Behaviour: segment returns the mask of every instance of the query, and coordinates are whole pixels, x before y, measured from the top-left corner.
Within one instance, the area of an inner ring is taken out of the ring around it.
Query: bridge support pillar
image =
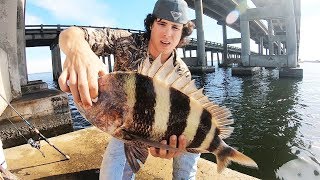
[[[259,45],[259,54],[262,55],[263,55],[263,49],[264,45],[263,47],[264,42],[263,41],[263,37],[259,37],[261,38],[258,40],[260,40]]]
[[[227,30],[226,23],[224,22],[222,23],[223,35],[223,59],[222,57],[223,63],[222,61],[223,66],[226,66],[228,63],[228,53],[227,38]]]
[[[4,72],[0,74],[0,78],[2,82],[0,89],[1,93],[5,96],[10,100],[21,96],[20,74],[19,71],[19,63],[17,59],[17,1],[5,0],[0,2],[0,48],[4,51],[0,51],[0,55],[3,55],[4,59],[0,59],[0,61],[7,61],[4,63],[7,67],[2,66],[0,69]],[[4,81],[9,81],[8,86],[4,85]]]
[[[274,44],[273,39],[272,41],[274,35],[273,34],[273,24],[271,19],[269,20],[268,21],[268,38],[269,44],[268,42],[269,46],[268,44],[269,50],[269,55],[274,55]]]
[[[241,13],[240,16],[240,21],[241,39],[241,55],[242,65],[245,66],[249,66],[250,52],[250,36],[249,21],[246,19],[241,17],[245,14]],[[247,0],[242,0],[241,2],[241,6],[244,7],[248,7],[247,4]],[[247,11],[247,10],[248,9],[244,10]]]
[[[25,31],[25,0],[18,0],[17,13],[17,49],[18,63],[20,75],[20,80],[21,86],[26,85],[28,82],[27,63],[26,62],[26,54]]]
[[[291,1],[286,2],[288,3],[286,7],[287,8],[288,16],[286,19],[286,25],[287,33],[286,31],[287,47],[288,65],[288,67],[297,67],[297,60],[298,62],[297,55],[297,42],[296,25],[294,12],[294,8],[293,1],[289,0]]]
[[[52,59],[52,66],[53,76],[53,80],[57,81],[59,77],[62,72],[61,60],[60,49],[58,44],[55,44],[51,46],[50,47]]]
[[[205,50],[204,29],[203,31],[203,16],[202,18],[203,13],[203,9],[202,0],[195,0],[195,8],[196,16],[197,34],[197,51],[198,65],[203,66],[203,67],[207,66]]]
[[[303,69],[301,68],[281,68],[279,71],[279,75],[280,79],[281,77],[292,78],[303,78]]]

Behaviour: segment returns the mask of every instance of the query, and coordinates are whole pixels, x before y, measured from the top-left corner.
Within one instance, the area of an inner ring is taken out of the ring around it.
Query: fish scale
[[[231,113],[227,108],[218,106],[216,103],[210,102],[208,97],[203,94],[203,89],[198,89],[192,80],[184,74],[178,74],[178,67],[174,67],[172,57],[162,64],[160,55],[151,64],[148,57],[140,65],[137,72],[113,72],[104,76],[99,79],[99,92],[98,101],[94,103],[91,108],[85,109],[80,108],[79,111],[94,125],[115,137],[124,141],[125,153],[129,164],[132,170],[136,173],[140,168],[140,163],[144,163],[148,155],[148,147],[154,147],[176,151],[182,151],[177,148],[172,147],[168,145],[161,144],[160,141],[164,139],[168,142],[171,135],[185,135],[187,142],[187,147],[183,152],[200,153],[212,153],[216,155],[218,172],[220,172],[232,161],[236,162],[243,165],[257,168],[257,164],[250,158],[239,152],[225,143],[223,139],[229,137],[234,128],[228,126],[234,122],[230,117]],[[96,116],[97,111],[104,112]]]

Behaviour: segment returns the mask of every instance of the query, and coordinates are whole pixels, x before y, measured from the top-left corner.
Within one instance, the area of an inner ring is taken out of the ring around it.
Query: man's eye
[[[176,30],[180,30],[180,28],[175,26],[173,26],[173,29]]]

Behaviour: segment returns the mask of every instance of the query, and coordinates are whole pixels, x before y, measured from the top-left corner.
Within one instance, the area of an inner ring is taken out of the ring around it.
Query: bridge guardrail
[[[33,34],[42,34],[46,29],[46,32],[44,33],[51,34],[58,34],[65,29],[74,26],[78,27],[91,28],[109,28],[115,30],[124,30],[128,31],[132,33],[141,33],[145,32],[142,30],[138,30],[122,28],[115,28],[103,26],[91,26],[71,25],[59,25],[61,24],[53,25],[47,25],[41,24],[39,25],[25,25],[25,29],[30,31],[26,31],[26,35]],[[211,41],[207,41],[206,39],[205,44],[207,46],[213,48],[219,49],[223,49],[223,45],[224,44]],[[232,51],[241,52],[241,48],[236,47],[232,46],[227,46],[228,48],[228,50]],[[197,39],[193,38],[190,38],[189,46],[190,45],[197,46]],[[33,30],[40,30],[40,33],[36,32],[29,32]],[[48,30],[53,30],[52,32],[48,32]]]

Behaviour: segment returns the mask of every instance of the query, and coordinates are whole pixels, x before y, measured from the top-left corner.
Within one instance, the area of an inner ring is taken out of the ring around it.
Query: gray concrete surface
[[[5,150],[5,155],[10,171],[22,179],[26,180],[31,179],[62,179],[66,180],[81,179],[98,179],[98,172],[102,159],[103,154],[110,136],[94,127],[81,130],[48,139],[63,152],[71,157],[70,160],[65,160],[64,157],[47,144],[45,142],[41,142],[41,148],[47,157],[42,157],[40,151],[33,149],[28,145],[24,145],[11,148]],[[172,160],[164,160],[159,158],[155,158],[149,155],[147,161],[137,175],[136,180],[142,180],[159,179],[168,180],[172,180]],[[211,180],[220,179],[254,180],[257,178],[255,178],[226,168],[221,174],[216,174],[216,164],[200,158],[198,165],[197,179]]]

